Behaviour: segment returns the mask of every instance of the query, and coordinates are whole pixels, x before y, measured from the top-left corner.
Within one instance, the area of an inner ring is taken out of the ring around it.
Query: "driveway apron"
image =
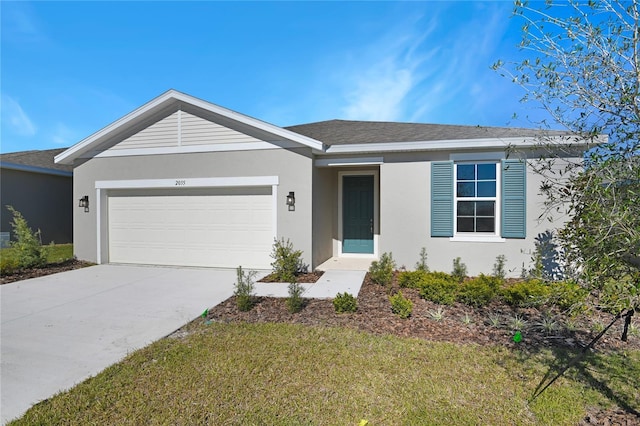
[[[115,265],[100,265],[0,286],[0,349],[1,355],[0,372],[1,416],[2,424],[23,414],[29,407],[98,373],[108,366],[118,362],[129,353],[165,336],[232,295],[236,274],[234,270]]]

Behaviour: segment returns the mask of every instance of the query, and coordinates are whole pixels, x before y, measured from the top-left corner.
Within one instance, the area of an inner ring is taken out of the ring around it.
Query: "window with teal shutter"
[[[454,213],[453,209],[454,205],[453,201],[453,162],[448,161],[444,162],[433,162],[431,166],[431,237],[453,237],[453,223]]]
[[[526,238],[526,162],[523,160],[502,160],[502,200],[501,205],[502,219],[501,221],[502,237],[507,238]]]

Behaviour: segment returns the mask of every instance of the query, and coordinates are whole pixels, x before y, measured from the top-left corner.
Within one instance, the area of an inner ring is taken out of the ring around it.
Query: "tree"
[[[640,0],[623,1],[615,0],[565,0],[556,4],[549,1],[534,5],[516,0],[514,15],[524,20],[521,47],[526,56],[524,60],[508,63],[498,62],[493,66],[525,89],[524,101],[535,101],[547,111],[553,121],[539,123],[544,130],[559,124],[567,130],[575,142],[589,145],[582,162],[570,163],[559,158],[570,156],[571,145],[556,145],[551,137],[541,139],[541,145],[548,148],[538,164],[538,171],[545,177],[541,189],[546,194],[549,215],[563,208],[570,218],[558,235],[568,262],[577,267],[581,282],[597,296],[593,301],[617,314],[627,310],[640,311]]]

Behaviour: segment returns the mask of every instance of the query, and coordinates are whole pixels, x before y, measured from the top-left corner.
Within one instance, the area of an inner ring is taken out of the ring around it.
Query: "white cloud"
[[[54,127],[53,135],[52,136],[52,140],[56,145],[65,146],[70,146],[76,142],[77,142],[77,133],[62,123],[58,122]]]
[[[499,102],[490,65],[496,59],[491,57],[499,54],[500,42],[507,28],[510,7],[483,3],[470,5],[463,16],[457,17],[457,5],[428,3],[422,16],[412,15],[399,25],[391,28],[363,49],[342,62],[342,67],[337,73],[342,82],[342,116],[349,119],[393,121],[407,121],[478,124],[484,120],[493,103]]]
[[[2,102],[2,122],[8,126],[11,131],[21,136],[26,136],[30,137],[35,135],[37,132],[37,127],[25,112],[19,103],[9,96],[4,94],[1,96]]]
[[[344,82],[343,96],[345,103],[342,107],[342,116],[347,119],[383,121],[394,121],[403,119],[407,106],[407,101],[415,87],[426,77],[421,67],[428,59],[434,55],[437,49],[424,49],[423,42],[435,30],[435,16],[428,23],[420,22],[424,29],[420,32],[412,28],[421,17],[413,17],[410,22],[403,22],[401,26],[394,28],[364,49],[362,53],[355,54],[350,61],[352,65],[348,66],[339,73]]]

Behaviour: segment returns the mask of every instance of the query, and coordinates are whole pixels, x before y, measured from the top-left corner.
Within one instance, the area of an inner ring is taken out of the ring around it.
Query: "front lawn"
[[[47,264],[60,263],[74,258],[73,249],[73,244],[53,244],[51,245],[43,246],[46,248],[47,260]],[[0,249],[0,257],[9,257],[13,255],[14,249],[10,248],[6,248]]]
[[[496,346],[465,345],[373,334],[342,328],[288,324],[230,324],[200,320],[191,324],[173,338],[164,339],[130,355],[123,361],[73,388],[33,407],[19,420],[10,424],[135,424],[356,425],[364,418],[372,425],[477,424],[534,424],[575,425],[594,407],[606,408],[614,404],[640,410],[637,392],[640,373],[640,350],[630,350],[609,354],[590,355],[589,362],[569,372],[538,399],[530,403],[529,398],[550,364],[558,357],[565,358],[569,353],[561,349],[542,349],[533,352]]]

